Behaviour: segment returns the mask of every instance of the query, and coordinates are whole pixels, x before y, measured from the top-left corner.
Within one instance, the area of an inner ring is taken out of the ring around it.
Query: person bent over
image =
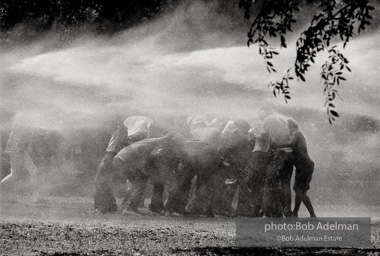
[[[295,206],[293,212],[293,216],[296,217],[298,216],[298,212],[301,204],[303,202],[309,212],[311,217],[316,217],[312,204],[307,192],[310,188],[310,184],[314,170],[314,162],[310,158],[308,154],[307,145],[306,140],[304,136],[300,131],[296,122],[292,120],[288,120],[289,126],[292,136],[291,145],[293,149],[293,154],[296,170],[294,189],[296,195],[295,202]]]

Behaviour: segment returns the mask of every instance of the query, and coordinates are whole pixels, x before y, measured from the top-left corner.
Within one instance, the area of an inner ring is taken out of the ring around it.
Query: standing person
[[[257,121],[249,131],[251,140],[254,140],[254,148],[250,157],[246,168],[248,175],[245,180],[251,192],[252,196],[252,217],[261,217],[263,214],[263,198],[264,186],[266,174],[267,167],[269,163],[270,159],[270,139],[268,134],[263,132],[263,125],[262,121]]]
[[[289,146],[290,138],[289,126],[287,122],[288,118],[275,112],[270,108],[266,107],[261,110],[260,117],[263,123],[263,132],[269,135],[271,147],[271,154],[268,166],[266,171],[266,175],[264,184],[263,205],[265,217],[279,217],[283,215],[286,217],[291,217],[292,213],[291,208],[291,189],[290,185],[293,169],[293,161],[292,148]]]
[[[309,212],[311,217],[316,217],[312,204],[307,192],[310,188],[310,184],[314,170],[314,163],[311,159],[308,154],[306,139],[299,129],[298,124],[292,119],[288,120],[289,128],[291,132],[292,136],[291,144],[293,151],[294,160],[296,168],[295,182],[293,188],[296,194],[295,201],[295,206],[292,215],[294,217],[298,217],[298,212],[302,202],[303,202]]]
[[[30,185],[35,185],[37,181],[38,168],[35,165],[28,151],[29,143],[33,135],[33,131],[34,129],[29,121],[28,116],[23,113],[17,113],[13,121],[12,129],[5,151],[7,153],[10,155],[11,173],[2,179],[0,183],[0,193],[3,194],[9,193],[16,192],[29,186],[25,182],[27,176],[30,176]]]
[[[251,193],[246,183],[242,182],[246,176],[246,166],[249,160],[253,146],[248,139],[250,127],[249,123],[245,120],[240,118],[235,120],[230,120],[226,125],[222,133],[222,145],[220,152],[226,161],[230,166],[227,170],[226,176],[229,187],[225,196],[224,200],[226,200],[228,206],[232,207],[234,197],[236,193],[238,193],[238,197],[236,209],[236,215],[241,216],[252,216],[251,202],[252,198]]]

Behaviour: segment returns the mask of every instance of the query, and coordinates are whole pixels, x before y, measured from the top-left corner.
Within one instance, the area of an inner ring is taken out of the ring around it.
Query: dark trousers
[[[130,205],[129,207],[133,209],[137,209],[141,201],[148,183],[149,177],[145,174],[140,171],[140,170],[136,170],[133,173],[129,171],[129,175],[127,175],[129,181],[131,182],[132,186],[131,198]]]
[[[252,199],[252,217],[261,217],[263,210],[263,201],[264,189],[266,174],[267,167],[270,159],[270,152],[262,152],[258,151],[254,152],[249,160],[247,167],[248,169],[248,178],[247,183],[248,187],[251,191]]]
[[[291,217],[291,193],[290,182],[292,174],[293,168],[293,160],[292,153],[288,153],[282,150],[274,150],[271,155],[269,163],[267,168],[266,173],[264,184],[264,194],[263,198],[264,214],[268,217],[276,217],[284,215],[287,217]],[[280,212],[282,208],[282,212]]]
[[[188,205],[188,211],[195,214],[203,214],[214,215],[214,205],[216,201],[215,190],[217,178],[215,175],[211,175],[212,171],[213,170],[209,170],[209,175],[204,176],[198,175],[196,185],[194,196],[190,201]]]
[[[154,212],[161,212],[163,209],[163,204],[164,188],[165,188],[163,184],[160,184],[156,183],[158,184],[153,184],[153,193],[150,204],[149,209]]]
[[[188,202],[192,179],[196,176],[196,171],[195,169],[185,165],[181,165],[176,174],[176,183],[173,190],[169,192],[169,196],[168,201],[166,205],[166,209],[170,212],[184,213]]]

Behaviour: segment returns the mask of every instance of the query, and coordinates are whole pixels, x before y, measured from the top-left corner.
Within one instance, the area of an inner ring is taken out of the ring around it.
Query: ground
[[[380,218],[372,218],[372,248],[362,249],[316,248],[235,248],[235,223],[233,218],[219,217],[215,218],[174,216],[156,216],[144,211],[146,216],[140,216],[118,213],[105,215],[94,212],[91,198],[46,197],[35,199],[28,197],[18,197],[11,199],[0,199],[0,255],[152,255],[307,255],[311,253],[319,255],[380,255]],[[319,210],[325,209],[321,206]]]

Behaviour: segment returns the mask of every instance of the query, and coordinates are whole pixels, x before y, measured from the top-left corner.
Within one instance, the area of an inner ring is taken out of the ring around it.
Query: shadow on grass
[[[181,249],[175,249],[171,252],[180,254],[185,253],[195,253],[201,255],[253,255],[266,256],[273,255],[280,256],[284,255],[288,256],[290,255],[294,256],[303,255],[316,255],[320,256],[341,255],[349,256],[376,255],[380,255],[379,249],[362,249],[340,248],[268,248],[246,247],[202,247],[204,248]]]

